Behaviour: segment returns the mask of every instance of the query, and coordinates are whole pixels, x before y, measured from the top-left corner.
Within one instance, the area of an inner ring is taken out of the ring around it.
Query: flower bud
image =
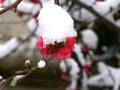
[[[46,62],[44,60],[40,60],[38,63],[38,68],[44,68],[46,66]]]
[[[30,60],[26,60],[25,63],[25,67],[30,68],[31,66]]]
[[[19,80],[25,77],[25,75],[18,75],[14,77],[10,84],[11,88],[12,87],[16,86],[18,80]]]

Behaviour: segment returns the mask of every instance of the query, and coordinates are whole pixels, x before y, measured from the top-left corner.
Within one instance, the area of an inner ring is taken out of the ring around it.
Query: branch
[[[28,68],[14,72],[14,74],[13,74],[9,77],[6,79],[1,81],[0,83],[0,87],[1,87],[7,83],[13,80],[14,77],[18,75],[26,75],[20,79],[23,79],[35,71],[41,68],[42,70],[42,68],[38,66],[38,64],[34,66],[30,66],[32,65],[30,63],[29,66],[26,67]],[[44,62],[47,63],[53,58],[48,56],[50,55],[49,54],[54,47],[55,46],[51,47],[52,48],[48,51],[48,55],[42,60],[46,61]]]
[[[72,0],[73,3],[75,3],[80,6],[83,7],[92,13],[103,23],[107,26],[114,30],[115,30],[117,36],[119,36],[120,30],[120,28],[114,24],[110,21],[108,20],[97,12],[90,6],[88,6],[79,0],[80,1],[76,0]]]
[[[17,71],[11,76],[4,80],[0,82],[0,87],[4,85],[8,82],[12,80],[15,76],[27,73],[30,71],[30,69],[25,69],[23,70]],[[31,68],[31,71],[29,74],[38,69],[37,66],[35,66]]]
[[[17,0],[17,1],[10,5],[1,10],[0,11],[0,15],[9,10],[13,8],[14,6],[16,9],[17,5],[23,0]]]
[[[34,66],[31,67],[31,64],[30,67],[28,67],[29,68],[23,69],[23,70],[18,70],[18,71],[14,72],[14,74],[13,74],[9,77],[7,79],[3,80],[0,82],[0,87],[4,86],[7,83],[13,80],[14,77],[18,75],[26,75],[20,79],[23,79],[32,73],[41,68],[40,67],[38,67],[38,64]],[[51,60],[51,58],[48,58],[48,56],[47,57],[45,57],[44,61],[47,63]],[[42,68],[41,69],[42,69]]]

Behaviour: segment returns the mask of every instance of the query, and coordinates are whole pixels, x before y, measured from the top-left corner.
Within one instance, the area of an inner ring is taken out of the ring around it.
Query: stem
[[[38,69],[37,66],[35,66],[31,68],[31,73],[30,71],[29,73],[30,69],[26,69],[17,71],[11,76],[4,80],[0,82],[0,87],[4,85],[8,82],[12,80],[15,76],[27,73],[26,75],[28,76],[30,74],[34,71],[36,71]]]

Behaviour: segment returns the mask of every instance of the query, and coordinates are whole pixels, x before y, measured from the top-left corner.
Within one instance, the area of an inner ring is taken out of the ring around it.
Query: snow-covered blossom
[[[38,68],[44,68],[46,66],[46,62],[44,60],[40,60],[37,65],[38,65]]]
[[[43,39],[41,38],[40,37],[37,41],[37,45],[40,49],[41,54],[42,56],[46,56],[47,54],[47,53],[56,58],[59,60],[63,60],[69,58],[71,55],[71,51],[73,51],[75,42],[76,42],[76,37],[71,37],[73,38],[69,37],[68,36],[66,43],[62,42],[54,44],[56,45],[49,44],[45,44],[43,43]]]
[[[94,31],[90,29],[86,29],[81,32],[83,44],[84,42],[85,46],[86,44],[88,48],[91,49],[96,49],[98,42],[98,37]]]
[[[41,10],[40,14],[38,16],[38,20],[40,35],[40,37],[37,42],[37,45],[40,49],[41,54],[44,56],[46,56],[49,51],[49,53],[50,55],[57,58],[58,60],[62,60],[70,57],[71,55],[71,51],[73,51],[75,42],[76,42],[76,37],[77,35],[75,29],[74,31],[74,26],[73,21],[69,14],[63,9],[59,6],[52,4],[48,4],[44,6]]]

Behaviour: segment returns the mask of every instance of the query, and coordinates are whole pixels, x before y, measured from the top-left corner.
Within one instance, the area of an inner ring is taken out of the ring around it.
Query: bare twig
[[[17,1],[10,5],[1,10],[0,11],[0,15],[13,8],[14,6],[16,9],[17,5],[23,0],[17,0]]]
[[[20,75],[24,75],[26,76],[21,79],[23,79],[28,76],[35,71],[39,69],[38,66],[39,65],[36,65],[34,66],[29,69],[29,68],[17,71],[12,75],[6,79],[0,82],[0,87],[1,87],[12,80],[15,76]],[[45,60],[47,59],[49,58],[45,58],[44,62],[45,61],[46,63],[50,60]]]
[[[29,68],[29,67],[26,69],[21,70],[17,71],[12,75],[6,79],[0,82],[0,87],[1,87],[12,80],[15,76],[20,75],[24,75],[22,74],[26,75],[22,78],[20,79],[23,79],[29,75],[33,72],[39,69],[38,65],[36,65],[34,66]],[[44,59],[44,60],[47,64],[52,58],[48,58],[50,53],[52,50],[54,46],[52,47],[51,48],[48,52],[48,54]]]

